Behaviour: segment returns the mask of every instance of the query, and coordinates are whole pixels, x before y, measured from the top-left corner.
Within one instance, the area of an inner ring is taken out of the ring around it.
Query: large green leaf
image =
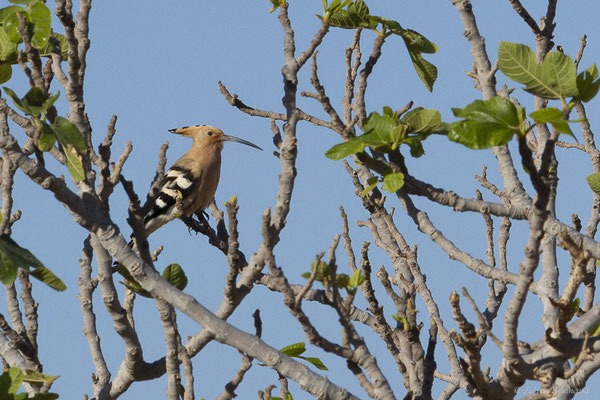
[[[548,53],[541,66],[537,63],[534,52],[527,46],[509,42],[499,42],[498,65],[500,69],[506,76],[515,81],[526,85],[525,90],[540,97],[551,99],[559,99],[578,95],[576,80],[576,69],[573,60],[564,54],[559,52]]]
[[[486,101],[476,100],[472,103],[463,109],[452,108],[454,115],[465,120],[450,124],[450,130],[448,134],[449,139],[462,144],[473,149],[483,149],[506,144],[513,136],[515,132],[519,130],[519,118],[517,109],[510,100],[500,97],[495,97]]]
[[[0,9],[0,25],[4,25],[5,22],[14,15],[18,12],[24,13],[28,12],[23,7],[19,6],[9,6]]]
[[[51,126],[59,141],[63,146],[72,145],[80,153],[84,153],[87,148],[85,141],[82,135],[77,126],[67,119],[62,117],[57,116],[54,122]]]
[[[180,265],[176,264],[169,264],[165,269],[162,275],[164,279],[180,290],[184,290],[187,285],[188,280],[183,270]]]
[[[48,43],[51,32],[51,13],[47,6],[42,2],[36,2],[31,5],[29,14],[33,25],[33,34],[31,40],[31,45],[37,49],[43,49]]]

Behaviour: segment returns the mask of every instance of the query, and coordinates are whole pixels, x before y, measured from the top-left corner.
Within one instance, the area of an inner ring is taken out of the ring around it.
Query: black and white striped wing
[[[185,200],[192,194],[194,186],[195,180],[189,169],[174,165],[166,172],[164,182],[159,194],[156,199],[154,206],[144,219],[144,224],[148,235],[166,223],[175,218],[175,208],[177,197],[181,196],[184,206],[189,202]]]

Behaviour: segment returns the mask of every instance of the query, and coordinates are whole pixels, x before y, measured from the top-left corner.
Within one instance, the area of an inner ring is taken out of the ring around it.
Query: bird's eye
[[[213,132],[212,131],[208,131],[207,134],[208,136],[212,136],[213,134]]]

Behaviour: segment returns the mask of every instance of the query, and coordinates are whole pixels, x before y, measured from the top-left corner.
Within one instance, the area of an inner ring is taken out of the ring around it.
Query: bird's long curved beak
[[[241,143],[260,150],[262,151],[263,149],[256,145],[246,140],[233,136],[228,135],[224,135],[220,137],[221,142],[222,141],[229,141]]]

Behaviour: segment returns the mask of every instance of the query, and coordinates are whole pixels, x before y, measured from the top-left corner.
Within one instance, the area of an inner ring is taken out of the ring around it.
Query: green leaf
[[[31,21],[29,15],[26,11],[16,11],[11,15],[7,17],[3,24],[4,30],[8,38],[12,43],[17,44],[22,43],[22,38],[19,32],[19,28],[20,24],[17,14],[21,14],[24,18],[25,16],[26,23]]]
[[[486,101],[476,100],[472,103],[463,109],[453,108],[453,112],[456,117],[464,118],[464,120],[450,124],[450,130],[448,134],[449,139],[462,144],[473,149],[482,149],[505,144],[512,138],[515,132],[519,130],[519,118],[517,109],[510,100],[500,97],[494,97]]]
[[[5,30],[0,27],[0,62],[6,62],[12,64],[17,63],[17,51],[18,45],[10,40]]]
[[[25,376],[23,378],[24,381],[29,382],[33,382],[50,384],[60,377],[58,376],[50,376],[43,374],[43,373],[28,369],[26,372]]]
[[[333,160],[339,160],[344,158],[349,155],[357,153],[363,151],[365,146],[367,145],[362,136],[358,136],[347,141],[346,142],[335,145],[326,152],[325,156]]]
[[[144,297],[152,298],[152,295],[147,291],[142,288],[132,276],[124,265],[118,262],[117,272],[127,280],[119,282],[137,294]]]
[[[365,278],[362,272],[362,270],[357,269],[352,275],[348,284],[348,287],[352,288],[356,288],[360,286],[364,281]]]
[[[26,9],[20,6],[9,6],[0,9],[0,25],[4,25],[6,21],[18,12],[25,13],[27,12]]]
[[[87,148],[85,141],[82,135],[77,126],[67,119],[57,116],[54,122],[51,127],[57,137],[59,142],[64,146],[68,145],[72,145],[80,154],[85,152]],[[82,180],[82,178],[78,180]]]
[[[343,273],[341,274],[337,274],[336,277],[336,286],[339,288],[347,288],[350,278],[347,274]]]
[[[12,283],[16,278],[18,267],[29,271],[29,267],[39,268],[45,266],[28,250],[21,247],[11,238],[7,235],[0,235],[0,279],[3,283],[8,284]]]
[[[8,0],[9,3],[16,4],[29,5],[29,4],[37,2],[39,0]]]
[[[38,393],[32,398],[27,398],[27,393],[24,393],[25,397],[24,396],[23,400],[30,400],[28,399],[35,400],[54,400],[59,398],[59,395],[54,393]]]
[[[0,84],[7,82],[12,76],[12,68],[10,64],[8,63],[1,63],[0,61]]]
[[[563,119],[563,115],[562,111],[556,108],[543,108],[531,113],[530,116],[535,120],[536,124],[543,123],[550,123],[558,132],[574,136],[574,135],[569,126],[567,121]]]
[[[400,121],[408,126],[407,131],[410,133],[423,133],[427,134],[438,131],[441,127],[441,116],[438,110],[430,109],[425,109],[421,107],[418,107],[404,114]]]
[[[304,342],[300,342],[285,347],[280,349],[280,351],[290,357],[297,357],[302,354],[306,351],[305,344]]]
[[[23,373],[20,369],[16,367],[11,367],[13,368],[8,369],[7,373],[9,377],[11,382],[7,393],[16,394],[23,381],[24,377]]]
[[[28,114],[35,116],[39,116],[43,111],[42,106],[48,97],[41,88],[37,87],[32,87],[27,93],[21,101],[28,110]]]
[[[328,369],[320,359],[316,357],[310,357],[298,356],[298,358],[300,358],[309,362],[320,370],[328,371]]]
[[[309,279],[312,274],[309,272],[304,272],[306,273],[302,273],[301,276],[302,277],[306,279]]]
[[[438,51],[438,47],[418,32],[408,29],[402,31],[401,35],[404,41],[410,57],[417,74],[429,91],[433,91],[433,87],[438,75],[437,67],[424,59],[421,53],[434,53]]]
[[[57,92],[57,94],[52,96],[47,97],[45,101],[42,103],[41,108],[43,113],[46,113],[51,106],[53,106],[56,101],[59,97],[60,96],[60,92]]]
[[[63,149],[66,157],[67,165],[69,172],[71,176],[74,181],[81,181],[85,179],[85,174],[81,160],[78,157],[74,152],[64,146],[63,145]],[[60,142],[60,137],[57,135],[58,138]]]
[[[525,90],[535,95],[549,99],[563,99],[570,96],[576,96],[578,92],[576,81],[576,69],[572,59],[560,52],[552,52],[547,54],[542,65],[538,65],[533,51],[525,45],[508,42],[500,42],[498,58],[498,65],[500,69],[506,76],[515,81],[526,85]]]
[[[316,268],[317,268],[317,272],[315,276],[316,281],[324,283],[325,281],[329,281],[330,277],[330,269],[328,264],[323,261],[319,261],[318,267],[314,261],[311,265],[311,273]]]
[[[568,318],[570,321],[579,309],[580,303],[580,299],[578,296],[576,299],[572,301],[569,307]]]
[[[272,7],[269,11],[269,13],[271,13],[278,9],[282,4],[285,4],[285,0],[270,0]]]
[[[27,105],[23,103],[21,99],[18,97],[14,91],[6,87],[2,87],[6,93],[13,101],[13,102],[17,108],[26,113],[30,113],[30,111],[27,107]]]
[[[596,173],[590,175],[586,177],[588,184],[592,190],[596,193],[600,193],[600,173]]]
[[[63,60],[68,60],[68,44],[66,39],[63,35],[56,33],[52,33],[50,37],[56,39],[59,45],[61,55]],[[52,42],[49,38],[47,45],[43,48],[39,50],[40,56],[50,57],[54,51],[54,47]]]
[[[31,45],[37,49],[42,49],[47,45],[51,32],[51,12],[43,2],[39,1],[31,4],[29,13],[33,27],[33,34],[31,38]]]
[[[163,278],[180,290],[184,290],[187,285],[188,280],[183,270],[180,265],[176,264],[169,264],[165,269],[162,274]]]
[[[586,70],[578,75],[576,80],[577,88],[579,93],[577,98],[583,102],[588,102],[597,95],[600,88],[600,82],[598,69],[595,63]]]
[[[341,0],[334,0],[328,7],[325,12],[323,18],[327,20],[331,26],[347,29],[354,29],[361,28],[374,29],[379,24],[370,18],[368,7],[363,0],[347,1],[342,4]],[[341,8],[345,5],[347,5],[346,9]]]
[[[409,322],[408,321],[404,316],[398,315],[391,315],[393,319],[399,322],[403,325],[403,329],[405,332],[409,330],[410,326]]]
[[[47,285],[51,288],[57,291],[62,291],[66,290],[66,286],[52,271],[45,267],[37,267],[29,272],[30,275],[41,281]]]
[[[369,185],[362,191],[360,196],[363,197],[365,196],[373,190],[377,185],[379,181],[378,178],[374,177],[370,177],[367,182]]]
[[[404,184],[404,176],[401,172],[395,173],[390,173],[384,175],[382,189],[391,193],[394,193],[401,188]]]
[[[38,147],[40,151],[48,151],[53,148],[57,138],[53,131],[47,123],[40,121],[41,130],[41,134],[38,140]]]

